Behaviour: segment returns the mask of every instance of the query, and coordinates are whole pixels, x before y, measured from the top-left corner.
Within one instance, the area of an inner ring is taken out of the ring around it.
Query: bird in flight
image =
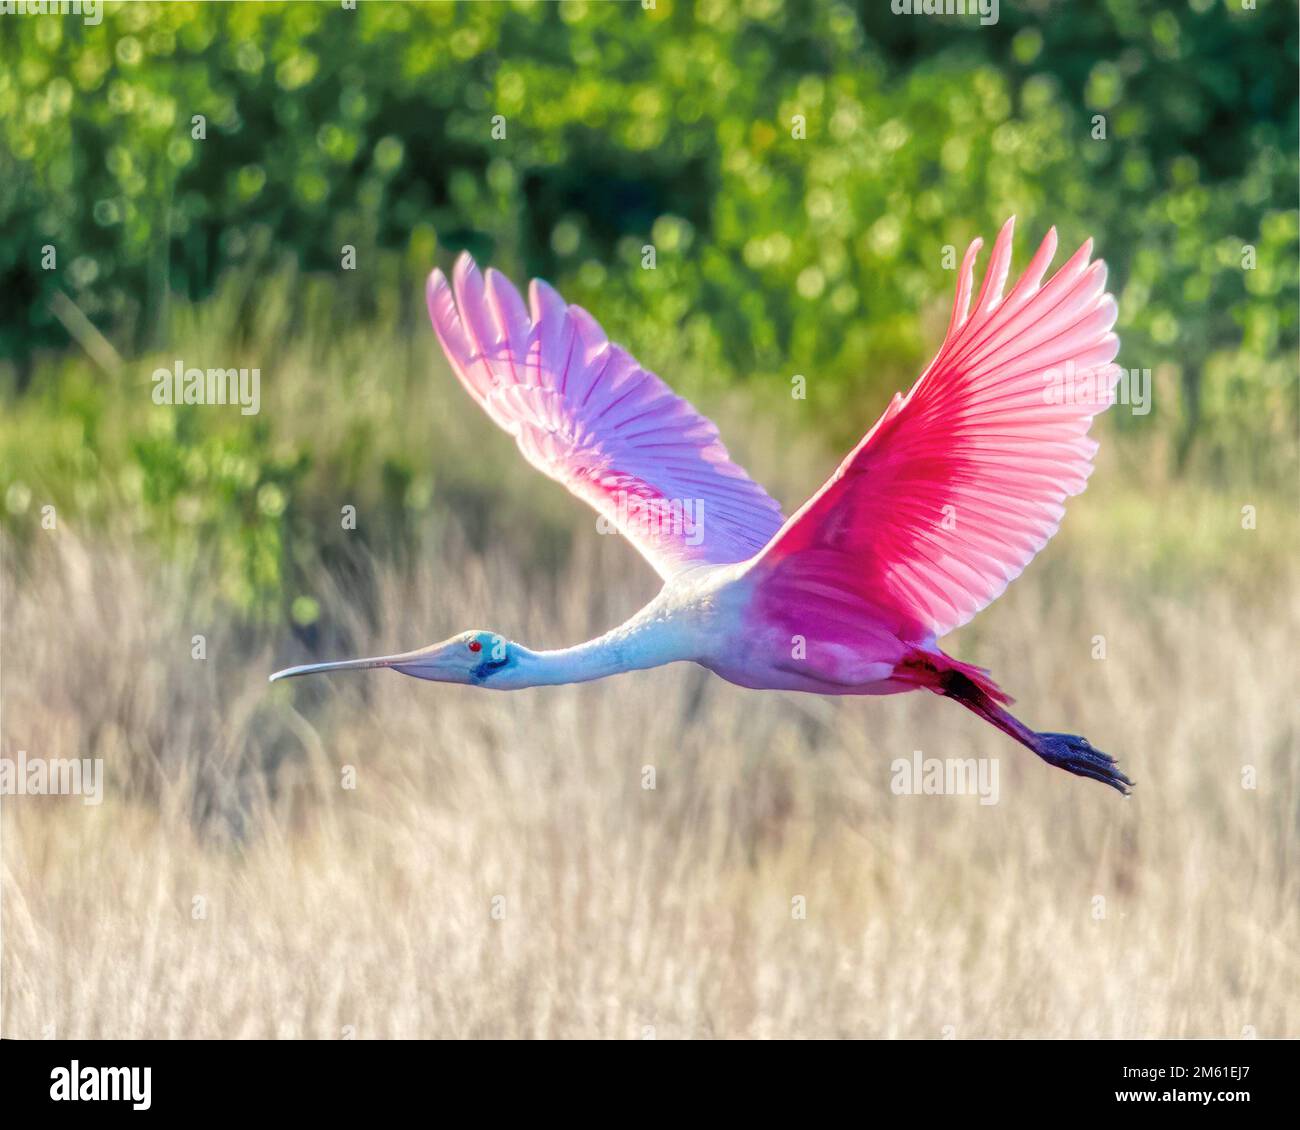
[[[665,581],[659,594],[625,623],[577,647],[537,651],[481,629],[408,653],[290,667],[270,679],[381,667],[426,680],[503,690],[580,682],[690,660],[743,687],[848,696],[925,690],[955,700],[1054,766],[1127,792],[1133,781],[1081,736],[1032,730],[1007,711],[1011,701],[985,670],[951,658],[936,643],[998,597],[1058,529],[1066,498],[1083,491],[1097,445],[1087,434],[1093,417],[1109,404],[1117,378],[1116,301],[1106,290],[1106,268],[1086,242],[1046,283],[1042,282],[1057,246],[1051,229],[1019,280],[1005,296],[1015,217],[1002,227],[972,310],[977,238],[963,257],[951,319],[939,352],[906,396],[899,394],[826,483],[791,517],[729,457],[714,425],[607,336],[592,316],[535,279],[525,302],[507,279],[460,254],[451,281],[434,269],[426,287],[434,330],[460,383],[537,469],[561,483],[621,531]]]

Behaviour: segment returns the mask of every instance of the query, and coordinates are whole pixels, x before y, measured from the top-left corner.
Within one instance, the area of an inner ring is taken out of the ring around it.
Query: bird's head
[[[492,676],[508,668],[512,661],[515,645],[498,634],[484,630],[468,630],[442,642],[415,651],[385,656],[344,660],[302,665],[281,670],[270,676],[270,681],[305,675],[343,671],[388,668],[410,676],[427,680],[468,685],[490,685]]]

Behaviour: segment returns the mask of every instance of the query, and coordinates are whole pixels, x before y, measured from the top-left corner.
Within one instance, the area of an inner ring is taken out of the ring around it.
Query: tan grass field
[[[378,674],[267,686],[267,672],[300,656],[286,634],[227,630],[192,619],[203,573],[163,570],[126,537],[53,534],[30,555],[4,554],[3,752],[104,758],[109,788],[99,808],[74,798],[6,797],[3,803],[3,1035],[77,1037],[1175,1037],[1300,1036],[1297,717],[1293,647],[1300,625],[1289,502],[1262,508],[1259,530],[1240,530],[1237,497],[1177,486],[1137,486],[1115,448],[1046,553],[948,649],[992,669],[1033,726],[1080,731],[1117,756],[1139,786],[1131,799],[1049,768],[958,707],[927,695],[843,701],[743,691],[687,666],[508,696]],[[573,642],[630,612],[654,582],[629,547],[596,535],[575,504],[575,552],[555,577],[503,551],[483,557],[447,535],[415,566],[379,570],[379,626],[352,625],[366,652],[420,645],[467,626],[485,626],[540,647]],[[928,756],[998,758],[1000,802],[981,806],[973,796],[894,796],[889,763],[919,748]],[[330,615],[348,618],[348,593],[323,594]],[[209,632],[208,660],[189,658],[193,632]],[[1107,658],[1092,658],[1095,635],[1106,636]]]

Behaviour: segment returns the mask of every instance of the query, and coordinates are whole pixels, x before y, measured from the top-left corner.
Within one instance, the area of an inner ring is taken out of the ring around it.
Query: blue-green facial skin
[[[482,634],[473,637],[481,646],[482,661],[471,670],[470,675],[475,683],[485,683],[491,676],[508,668],[512,662],[511,650],[508,642],[498,636]]]

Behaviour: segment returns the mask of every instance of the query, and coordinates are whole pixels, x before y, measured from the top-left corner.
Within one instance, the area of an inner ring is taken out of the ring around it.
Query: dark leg
[[[1076,775],[1099,781],[1127,796],[1134,783],[1118,768],[1115,758],[1095,748],[1083,737],[1076,735],[1032,731],[1001,706],[985,688],[961,671],[947,670],[940,673],[937,692],[957,701],[1034,752],[1049,764]]]
[[[1115,758],[1094,748],[1083,736],[1056,733],[1039,732],[1035,734],[1036,743],[1028,746],[1050,764],[1062,768],[1071,773],[1100,781],[1127,795],[1134,783],[1118,768]]]

